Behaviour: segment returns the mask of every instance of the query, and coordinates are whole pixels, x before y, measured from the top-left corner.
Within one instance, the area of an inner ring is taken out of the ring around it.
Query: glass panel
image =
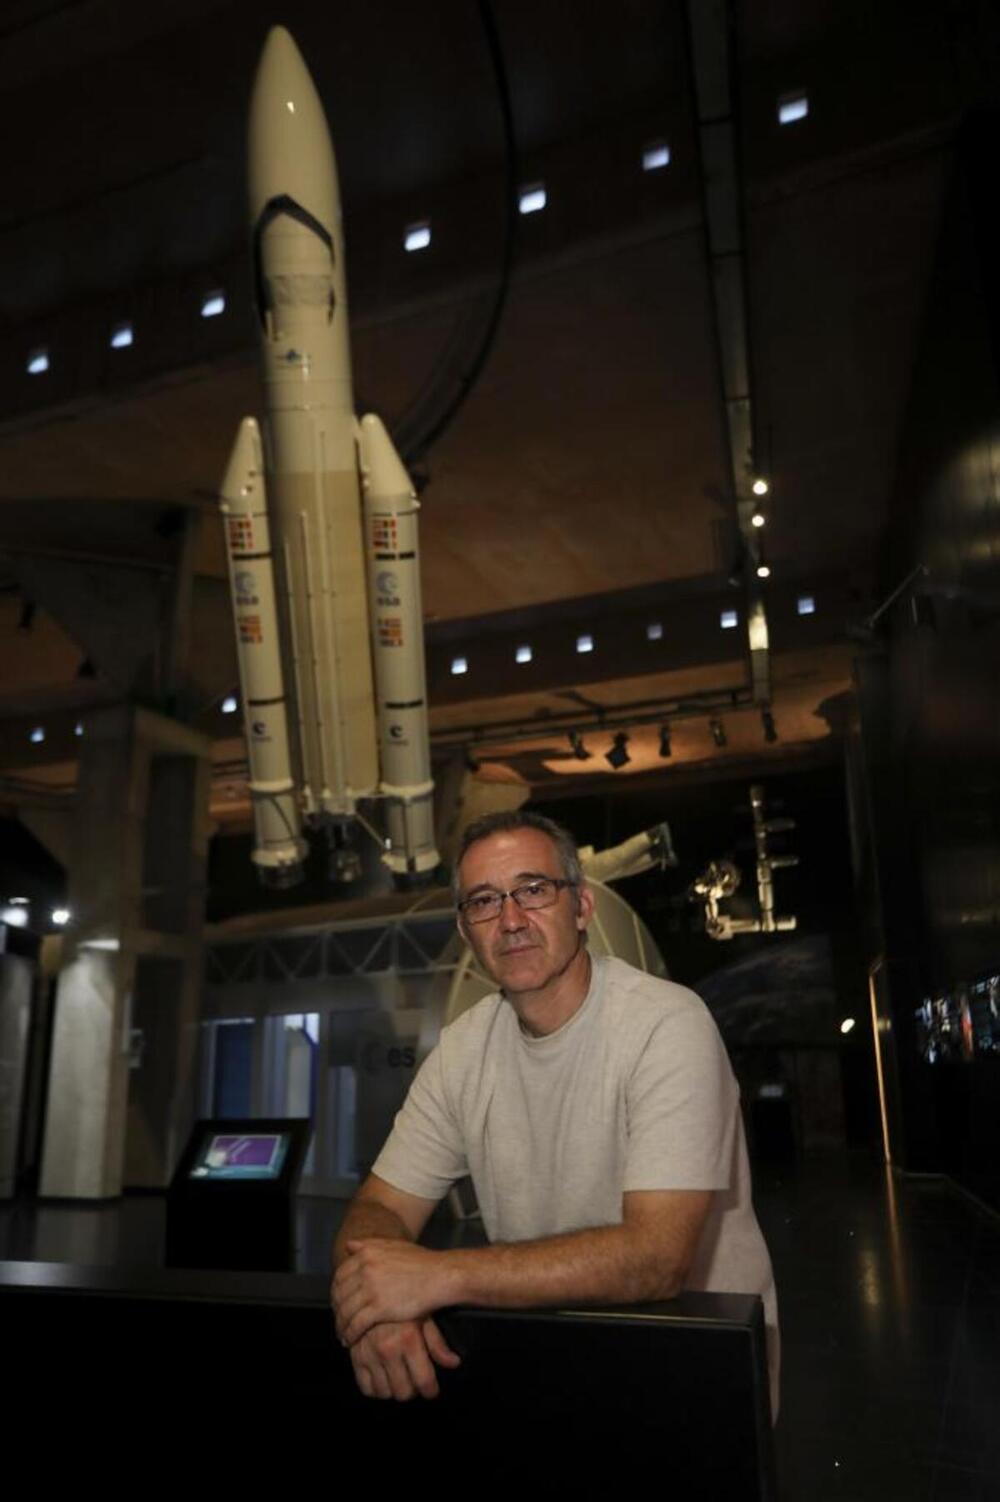
[[[232,1118],[249,1117],[252,1113],[252,1061],[254,1024],[252,1020],[241,1020],[215,1022],[213,1082],[212,1091],[212,1116]]]

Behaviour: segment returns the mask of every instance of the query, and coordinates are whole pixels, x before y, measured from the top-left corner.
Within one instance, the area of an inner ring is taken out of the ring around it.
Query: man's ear
[[[586,930],[593,916],[595,905],[594,896],[589,886],[585,882],[580,885],[577,894],[577,913],[576,918],[578,930]]]
[[[456,925],[459,935],[466,944],[470,943],[469,937],[466,929],[462,915],[456,912]]]

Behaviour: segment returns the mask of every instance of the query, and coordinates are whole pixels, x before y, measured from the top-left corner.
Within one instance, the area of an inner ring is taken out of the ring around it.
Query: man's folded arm
[[[351,1361],[360,1390],[368,1397],[406,1400],[418,1395],[433,1399],[440,1391],[434,1365],[453,1367],[460,1363],[430,1317],[371,1322],[351,1343]],[[343,1339],[343,1324],[340,1312],[345,1287],[350,1288],[351,1249],[359,1244],[394,1245],[420,1251],[414,1245],[437,1202],[401,1191],[375,1175],[369,1175],[352,1200],[334,1244],[334,1275],[331,1297],[339,1333]]]
[[[459,1301],[491,1307],[524,1307],[568,1302],[643,1302],[671,1298],[679,1292],[695,1254],[712,1198],[712,1191],[660,1190],[626,1192],[623,1196],[623,1219],[620,1225],[576,1231],[527,1242],[503,1244],[451,1253],[455,1260]]]
[[[338,1273],[342,1296],[338,1300],[338,1328],[349,1345],[374,1325],[387,1320],[412,1319],[458,1303],[500,1308],[519,1308],[573,1303],[631,1303],[669,1299],[680,1291],[697,1249],[712,1198],[711,1190],[628,1191],[623,1197],[623,1221],[618,1225],[581,1230],[529,1241],[439,1252],[393,1242],[344,1238],[348,1254]]]

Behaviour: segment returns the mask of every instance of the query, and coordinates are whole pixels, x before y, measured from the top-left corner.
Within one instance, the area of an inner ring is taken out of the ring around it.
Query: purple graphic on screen
[[[216,1135],[213,1139],[206,1155],[207,1166],[214,1168],[267,1168],[271,1166],[280,1140],[279,1136]]]

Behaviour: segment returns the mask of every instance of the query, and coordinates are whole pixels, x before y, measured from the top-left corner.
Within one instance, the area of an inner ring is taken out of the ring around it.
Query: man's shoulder
[[[691,989],[673,981],[642,971],[620,959],[610,956],[604,959],[604,1003],[606,1011],[617,1019],[623,1016],[640,1017],[656,1022],[668,1017],[712,1017],[703,1000]]]
[[[640,971],[615,957],[605,960],[605,1001],[602,1009],[605,1034],[613,1051],[628,1065],[637,1063],[640,1058],[683,1060],[687,1066],[700,1059],[709,1067],[725,1055],[725,1046],[717,1025],[706,1003],[691,989],[672,981]]]
[[[451,1053],[463,1055],[480,1048],[494,1029],[504,1006],[503,998],[499,992],[493,992],[477,1001],[457,1018],[443,1027],[440,1037],[441,1046]]]

